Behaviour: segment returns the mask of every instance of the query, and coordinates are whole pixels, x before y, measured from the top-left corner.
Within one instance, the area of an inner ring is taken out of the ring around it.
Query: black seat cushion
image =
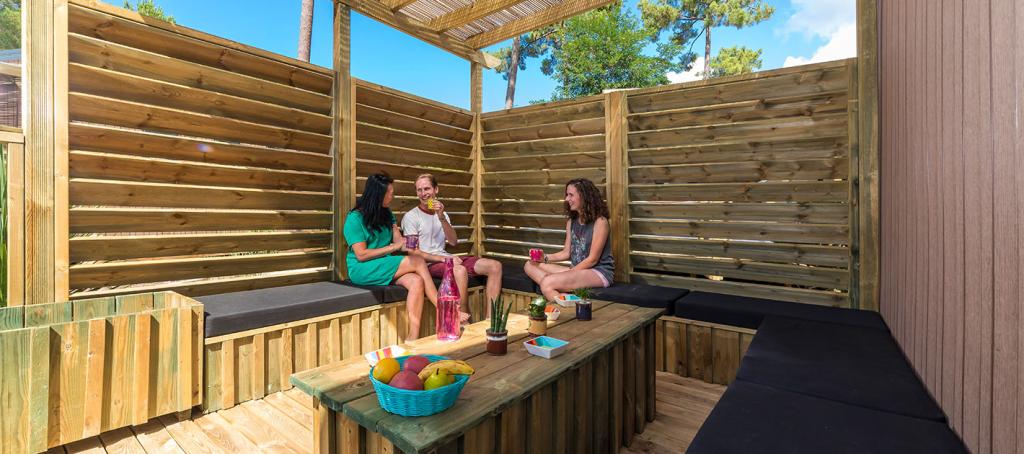
[[[408,291],[405,287],[398,285],[373,286],[371,285],[361,285],[355,284],[347,280],[341,282],[345,285],[369,291],[375,297],[377,302],[381,304],[405,301],[408,295]]]
[[[642,284],[622,283],[616,283],[609,287],[592,289],[593,299],[633,305],[639,307],[656,308],[665,310],[667,315],[672,315],[676,301],[688,294],[689,290],[683,289]]]
[[[877,312],[839,308],[722,294],[694,291],[685,296],[675,304],[674,316],[708,322],[754,329],[758,328],[765,316],[774,315],[887,330],[886,324]]]
[[[203,296],[196,299],[204,304],[205,316],[205,337],[212,337],[244,331],[356,309],[377,304],[376,300],[370,292],[332,282],[317,282],[304,284]]]
[[[529,293],[539,293],[539,290],[533,280],[527,275],[521,266],[504,266],[502,274],[502,288],[512,290]]]
[[[697,433],[686,452],[695,454],[766,453],[967,453],[963,443],[946,424],[858,407],[736,380],[728,388]]]
[[[945,415],[918,378],[890,333],[881,330],[780,317],[766,317],[753,340],[740,365],[737,375],[738,379],[840,402],[917,418],[945,421]]]

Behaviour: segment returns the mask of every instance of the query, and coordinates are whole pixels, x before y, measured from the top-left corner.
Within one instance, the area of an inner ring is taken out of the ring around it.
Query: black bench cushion
[[[205,337],[212,337],[244,331],[361,308],[378,304],[375,298],[367,291],[331,282],[317,282],[304,284],[203,296],[196,299],[204,304],[205,318]]]
[[[694,454],[767,453],[966,453],[966,449],[958,437],[946,424],[858,407],[736,380],[728,388],[694,438],[687,451]]]
[[[512,290],[529,293],[539,293],[539,290],[533,280],[527,275],[521,266],[516,266],[508,265],[503,267],[502,282],[502,288]]]
[[[849,404],[919,418],[945,422],[945,415],[924,387],[893,338],[888,332],[874,329],[779,317],[766,317],[753,340],[740,365],[736,377],[742,380]]]
[[[674,316],[713,323],[757,329],[766,315],[774,315],[886,330],[888,329],[880,315],[876,312],[860,310],[839,308],[739,296],[693,291],[675,304]]]
[[[342,284],[349,286],[369,291],[379,304],[391,303],[405,301],[407,298],[408,292],[405,287],[395,284],[383,286],[361,285],[355,284],[348,280],[344,280]]]
[[[668,315],[672,315],[676,301],[688,294],[689,290],[683,289],[650,285],[625,283],[615,283],[611,287],[592,289],[593,299],[633,305],[640,307],[664,309]]]

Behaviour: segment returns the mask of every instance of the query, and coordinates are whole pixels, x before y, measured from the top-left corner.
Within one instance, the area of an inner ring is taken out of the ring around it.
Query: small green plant
[[[579,288],[572,291],[572,295],[573,294],[582,300],[589,300],[593,295],[593,291],[589,288]]]
[[[489,331],[492,333],[501,333],[506,332],[507,327],[508,315],[512,306],[511,302],[506,306],[503,305],[501,294],[499,296],[491,300],[491,312],[490,327]]]
[[[534,299],[528,307],[529,315],[533,318],[537,319],[546,317],[545,313],[545,309],[547,305],[547,300],[543,297],[539,297]]]

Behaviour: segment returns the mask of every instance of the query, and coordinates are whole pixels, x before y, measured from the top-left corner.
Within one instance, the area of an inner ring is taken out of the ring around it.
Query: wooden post
[[[471,109],[474,114],[474,119],[472,127],[473,133],[473,158],[472,171],[474,176],[473,183],[473,245],[472,254],[479,256],[483,255],[482,235],[483,217],[481,192],[482,184],[482,132],[480,115],[482,111],[482,65],[471,61]]]
[[[848,128],[848,150],[849,160],[848,179],[849,189],[848,193],[849,223],[849,278],[848,303],[849,307],[860,307],[860,250],[860,182],[859,175],[860,171],[859,122],[859,102],[856,96],[858,84],[858,66],[856,60],[851,60],[847,63],[848,77],[848,100],[847,104]]]
[[[332,112],[333,116],[332,131],[333,141],[332,152],[334,160],[333,173],[334,210],[332,243],[334,278],[340,281],[347,276],[345,261],[347,247],[343,235],[344,218],[354,205],[356,192],[355,163],[355,122],[354,117],[355,87],[352,81],[350,63],[350,47],[351,16],[350,7],[337,1],[334,5],[334,30],[333,63],[335,78],[333,88],[333,99]]]
[[[20,306],[25,304],[25,261],[24,220],[25,196],[24,185],[25,173],[24,138],[19,134],[15,138],[13,133],[8,133],[6,140],[16,139],[15,143],[7,142],[6,146],[8,223],[7,266],[7,306]]]
[[[861,309],[879,311],[879,196],[878,173],[879,154],[878,115],[878,27],[877,0],[857,0],[858,47],[858,79],[856,96],[858,101],[859,161],[859,218],[851,221],[859,223],[858,243],[859,247],[859,300],[854,304]]]
[[[68,299],[69,288],[68,267],[68,91],[67,75],[68,49],[67,41],[68,9],[67,0],[42,0],[24,3],[22,10],[25,78],[23,82],[25,146],[25,274],[25,304],[43,303]]]
[[[616,261],[615,280],[621,282],[629,282],[632,269],[630,261],[628,171],[628,105],[626,91],[613,91],[605,94],[605,132],[606,154],[607,198],[610,214],[610,223],[612,252]]]

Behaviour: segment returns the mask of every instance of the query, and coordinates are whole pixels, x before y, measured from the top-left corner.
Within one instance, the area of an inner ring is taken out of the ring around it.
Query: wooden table
[[[565,354],[550,360],[530,355],[521,343],[527,336],[528,317],[510,313],[508,355],[494,356],[485,353],[485,321],[468,326],[459,342],[439,342],[432,336],[403,345],[414,354],[434,354],[467,360],[476,370],[452,409],[427,417],[401,417],[382,410],[367,376],[371,368],[363,358],[353,358],[293,375],[290,382],[314,398],[314,451],[318,453],[435,452],[491,453],[496,452],[618,452],[618,447],[629,445],[635,433],[640,433],[655,416],[654,325],[660,310],[595,301],[592,321],[577,321],[569,309],[557,321],[549,322],[548,335],[571,342]]]

